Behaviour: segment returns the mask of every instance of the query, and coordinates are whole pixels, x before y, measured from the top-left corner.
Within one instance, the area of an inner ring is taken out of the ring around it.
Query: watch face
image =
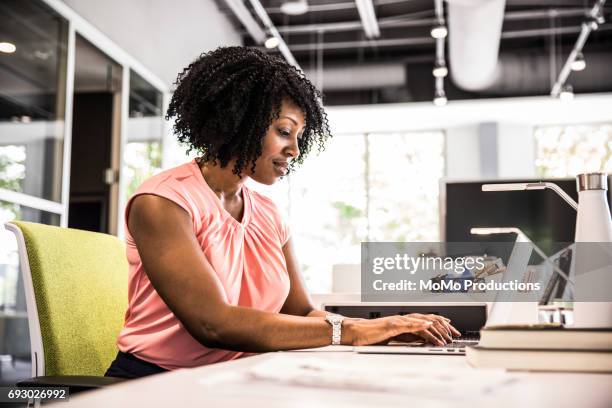
[[[327,318],[328,321],[333,324],[337,324],[342,322],[343,321],[343,317],[342,316],[332,315],[328,315]]]

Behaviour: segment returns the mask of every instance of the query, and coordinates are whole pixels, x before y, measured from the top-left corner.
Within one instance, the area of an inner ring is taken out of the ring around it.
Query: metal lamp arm
[[[567,193],[558,186],[556,184],[548,182],[544,182],[545,187],[554,191],[575,210],[578,211],[578,203],[571,198]]]

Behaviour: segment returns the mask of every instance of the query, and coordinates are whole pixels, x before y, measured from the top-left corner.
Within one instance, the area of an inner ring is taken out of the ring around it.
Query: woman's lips
[[[288,168],[288,164],[289,163],[285,162],[274,161],[273,163],[275,171],[281,176],[285,175],[287,172]]]

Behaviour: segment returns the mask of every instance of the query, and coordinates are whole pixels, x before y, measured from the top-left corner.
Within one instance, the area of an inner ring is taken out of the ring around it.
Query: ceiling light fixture
[[[371,39],[380,37],[380,31],[373,4],[371,0],[355,0],[356,5],[360,16],[365,34],[367,38]]]
[[[16,47],[13,43],[7,42],[0,42],[0,52],[7,53],[13,53],[16,51]]]
[[[251,14],[242,0],[224,0],[227,5],[238,19],[256,43],[260,44],[264,42],[266,38],[266,33],[257,22]]]
[[[444,24],[440,24],[433,27],[432,26],[431,33],[430,31],[431,35],[434,39],[441,39],[446,38],[448,34],[448,30],[446,26]]]
[[[280,42],[278,38],[274,37],[269,37],[265,42],[264,44],[266,48],[271,49],[277,48],[279,46]]]
[[[435,88],[433,104],[438,107],[447,105],[447,98],[444,89],[444,79],[448,74],[448,70],[445,59],[445,38],[448,33],[448,31],[445,25],[443,4],[443,0],[434,0],[434,5],[437,25],[431,29],[431,34],[435,39],[435,63],[432,72],[435,79],[434,84]]]
[[[271,35],[277,38],[279,42],[278,47],[279,52],[285,57],[286,61],[300,71],[303,71],[293,55],[264,8],[259,0],[248,0],[254,11]],[[238,1],[242,2],[242,0],[234,0]],[[265,39],[260,42],[265,42]],[[231,0],[225,0],[226,2]]]
[[[588,16],[582,24],[580,33],[577,38],[574,46],[561,69],[551,90],[551,95],[554,99],[558,97],[563,100],[568,100],[573,98],[573,93],[570,88],[569,93],[566,89],[565,85],[568,78],[572,71],[584,69],[586,65],[582,53],[583,48],[591,32],[597,30],[598,26],[604,22],[603,8],[606,0],[596,0],[594,5],[588,13]],[[564,96],[560,95],[565,92]]]
[[[573,100],[574,96],[573,89],[571,85],[565,85],[559,95],[559,99],[564,102]]]
[[[309,6],[306,0],[290,0],[282,3],[280,7],[281,10],[284,14],[292,16],[305,14],[309,10]]]
[[[446,65],[444,60],[442,60],[436,62],[432,71],[433,76],[437,78],[443,78],[447,76],[448,74],[448,69]]]
[[[434,105],[439,107],[441,106],[445,106],[447,103],[447,98],[444,91],[443,90],[439,90],[435,92],[435,96],[433,101]]]
[[[571,64],[571,69],[574,71],[581,71],[585,69],[586,67],[586,62],[582,53],[583,52],[578,52],[574,60]]]

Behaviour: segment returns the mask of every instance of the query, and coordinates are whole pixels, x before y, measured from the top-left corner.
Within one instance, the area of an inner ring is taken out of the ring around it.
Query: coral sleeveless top
[[[289,238],[289,232],[276,207],[270,199],[243,186],[244,209],[242,222],[237,221],[223,207],[219,199],[205,181],[195,160],[156,175],[145,181],[131,198],[126,208],[126,239],[129,268],[128,294],[129,298],[124,327],[120,333],[117,343],[120,350],[167,369],[193,367],[237,358],[244,353],[205,347],[194,339],[160,297],[150,282],[144,269],[135,243],[127,227],[127,214],[133,198],[142,194],[153,194],[170,200],[184,209],[191,217],[194,233],[201,246],[202,251],[212,266],[224,290],[228,304],[277,313],[282,307],[289,292],[289,278],[282,248]]]

